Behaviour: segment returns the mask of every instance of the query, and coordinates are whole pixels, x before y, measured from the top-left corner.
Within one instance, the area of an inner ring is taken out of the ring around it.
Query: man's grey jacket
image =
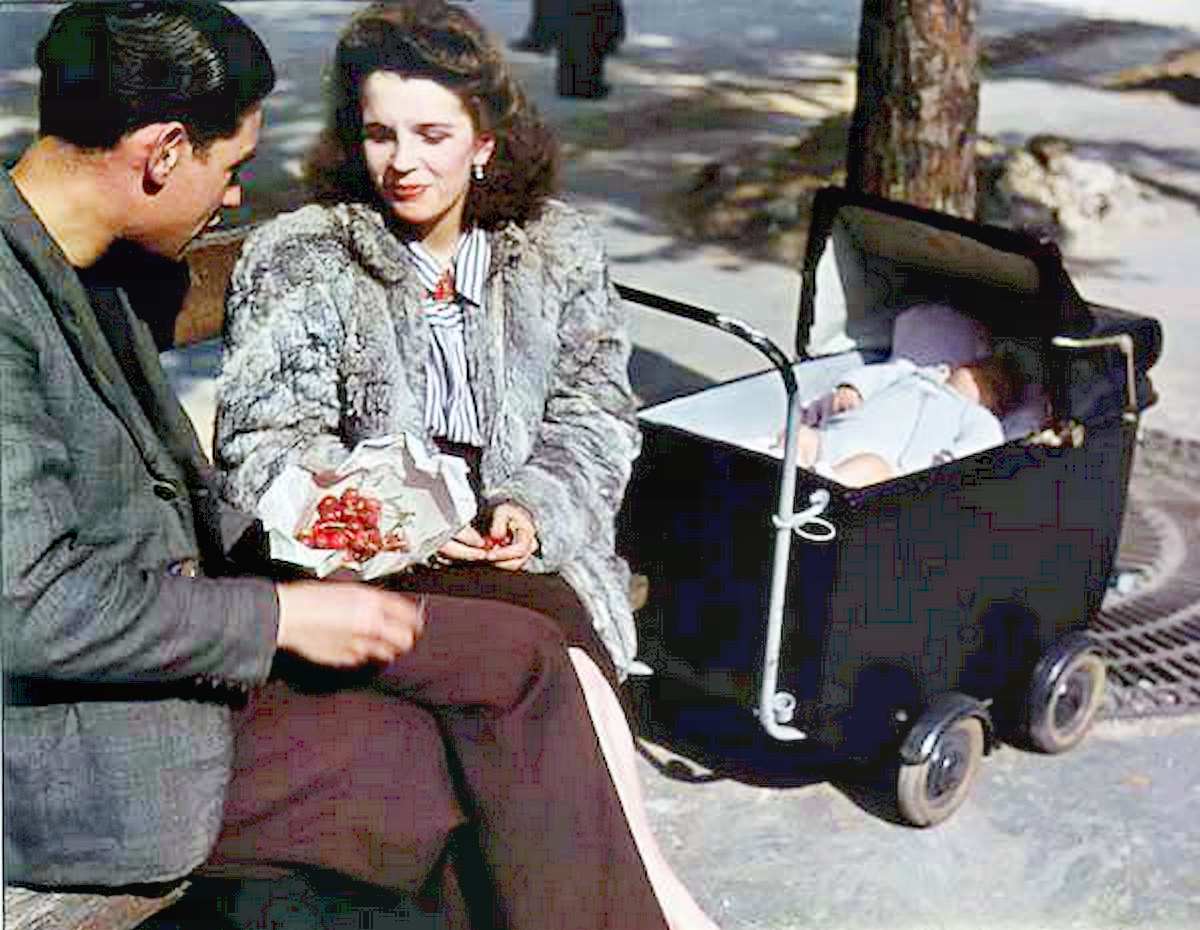
[[[165,381],[149,331],[125,307],[136,356],[146,374],[145,397],[135,396],[74,271],[6,174],[0,171],[0,625],[4,679],[4,863],[7,882],[107,885],[170,880],[185,874],[205,860],[219,830],[231,756],[230,696],[267,678],[274,651],[279,610],[272,584],[259,579],[206,578],[219,565],[225,543],[248,525],[220,509],[207,463],[188,419]]]

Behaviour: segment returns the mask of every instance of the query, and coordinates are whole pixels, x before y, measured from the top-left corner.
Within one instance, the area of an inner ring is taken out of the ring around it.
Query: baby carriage
[[[1101,701],[1106,669],[1085,632],[1101,604],[1118,545],[1140,413],[1155,400],[1147,375],[1161,348],[1161,327],[1150,318],[1088,303],[1077,294],[1053,245],[1025,235],[834,188],[821,191],[814,204],[802,281],[795,362],[768,339],[733,319],[622,286],[624,298],[716,327],[750,343],[769,358],[772,368],[642,409],[643,445],[618,523],[619,549],[649,586],[638,616],[641,658],[660,689],[671,682],[745,712],[736,717],[808,763],[843,762],[894,765],[897,811],[912,825],[943,822],[963,802],[981,760],[1002,738],[1054,754],[1071,748],[1086,734]],[[797,469],[794,436],[807,405],[831,391],[849,368],[903,354],[919,362],[969,360],[982,330],[990,335],[990,349],[1017,362],[1026,388],[1021,404],[1003,419],[1005,441],[990,449],[864,487],[847,487],[819,472]]]

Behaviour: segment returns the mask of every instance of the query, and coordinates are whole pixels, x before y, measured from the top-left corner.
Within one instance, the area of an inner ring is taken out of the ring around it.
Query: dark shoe
[[[548,53],[554,49],[555,45],[554,41],[538,39],[530,36],[524,36],[509,42],[509,48],[515,51],[527,52],[539,54],[544,54]]]

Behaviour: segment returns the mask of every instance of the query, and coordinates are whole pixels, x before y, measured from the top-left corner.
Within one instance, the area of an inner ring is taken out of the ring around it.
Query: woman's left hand
[[[489,535],[491,539],[500,541],[487,551],[486,560],[498,568],[515,571],[520,570],[536,552],[539,544],[534,520],[531,514],[521,506],[511,502],[498,504],[493,511]]]

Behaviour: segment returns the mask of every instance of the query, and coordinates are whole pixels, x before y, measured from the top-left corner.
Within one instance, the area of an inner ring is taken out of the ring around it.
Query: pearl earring
[[[476,181],[480,181],[484,180],[484,175],[483,166],[477,163],[473,165],[473,176]]]

